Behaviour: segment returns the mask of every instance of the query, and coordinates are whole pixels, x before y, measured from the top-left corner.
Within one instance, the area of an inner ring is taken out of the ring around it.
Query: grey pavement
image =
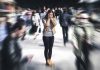
[[[33,38],[35,37],[31,36],[26,36],[26,40],[22,41],[21,40],[21,44],[23,51],[22,50],[23,56],[29,55],[29,54],[33,55],[33,58],[31,62],[27,63],[26,68],[26,70],[76,70],[75,61],[75,57],[73,53],[73,46],[69,43],[66,44],[66,48],[63,44],[62,30],[59,24],[57,24],[56,29],[57,33],[56,31],[54,45],[53,49],[52,60],[54,64],[52,67],[47,67],[45,64],[44,51],[44,47],[42,39],[42,32],[34,41]],[[94,50],[90,52],[90,58],[93,69],[94,70],[100,70],[100,66],[99,62],[100,58],[100,51],[98,50]],[[94,37],[95,35],[94,40],[94,44],[99,46],[100,44],[100,40],[99,42],[100,38],[100,33],[96,32],[95,31]]]

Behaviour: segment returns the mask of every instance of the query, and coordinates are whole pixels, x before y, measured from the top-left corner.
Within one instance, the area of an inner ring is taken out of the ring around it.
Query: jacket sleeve
[[[59,19],[60,26],[62,26],[63,19],[62,14],[60,14]]]
[[[13,45],[15,44],[11,42],[10,43],[8,47],[8,56],[13,64],[19,63],[21,59],[21,49],[17,46]]]

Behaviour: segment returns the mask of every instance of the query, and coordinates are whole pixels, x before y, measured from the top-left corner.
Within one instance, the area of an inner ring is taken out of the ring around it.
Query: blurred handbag
[[[39,26],[39,33],[41,33],[41,28]]]
[[[38,27],[37,26],[33,24],[30,30],[29,29],[29,34],[34,34],[37,30]]]

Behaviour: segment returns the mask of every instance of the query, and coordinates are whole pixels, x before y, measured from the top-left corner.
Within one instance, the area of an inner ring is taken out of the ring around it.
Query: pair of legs
[[[68,26],[64,27],[63,25],[62,28],[63,34],[63,38],[64,46],[68,40]]]
[[[76,61],[77,70],[83,70],[81,69],[85,70],[88,70],[89,68],[90,63],[89,60],[89,47],[92,45],[88,44],[87,40],[88,38],[86,31],[87,32],[85,28],[83,27],[77,27],[75,30],[75,36],[77,40],[78,44],[78,47],[79,49],[82,53],[80,57],[78,56],[76,56],[77,60]],[[84,57],[81,57],[82,56]]]
[[[89,49],[90,45],[85,42],[87,41],[84,42],[83,40],[82,51],[84,59],[78,56],[76,56],[76,64],[77,70],[90,70],[91,64],[90,65],[89,54]]]
[[[54,41],[54,36],[48,37],[43,36],[43,40],[45,48],[44,53],[45,59],[47,64],[48,59],[51,60],[52,52],[53,45]]]

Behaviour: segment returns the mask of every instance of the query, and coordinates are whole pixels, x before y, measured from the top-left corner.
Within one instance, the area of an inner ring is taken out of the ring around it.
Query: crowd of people
[[[82,66],[84,70],[89,70],[89,47],[93,46],[91,44],[91,43],[93,36],[94,27],[92,23],[92,22],[89,21],[91,17],[90,16],[91,14],[85,9],[81,8],[75,9],[72,7],[68,8],[65,7],[61,8],[51,8],[53,9],[47,8],[48,9],[44,8],[43,10],[41,9],[26,9],[16,13],[15,17],[14,15],[9,17],[7,11],[0,11],[0,64],[2,69],[0,70],[20,70],[20,65],[21,65],[32,59],[32,55],[29,55],[23,58],[22,57],[21,48],[18,42],[18,41],[21,36],[21,40],[25,40],[26,33],[34,36],[34,39],[36,39],[38,35],[42,32],[43,32],[43,36],[44,50],[44,54],[47,67],[48,66],[52,66],[53,63],[51,59],[52,57],[52,50],[54,42],[54,35],[56,32],[55,27],[57,23],[58,19],[59,21],[59,23],[62,29],[63,39],[64,46],[66,46],[66,43],[69,42],[73,45],[74,49],[74,53],[76,57],[76,64],[77,70],[81,70]],[[11,18],[17,19],[15,20],[10,22],[8,20],[12,19]],[[42,24],[44,28],[43,29],[41,28]],[[72,31],[69,33],[70,29]]]

